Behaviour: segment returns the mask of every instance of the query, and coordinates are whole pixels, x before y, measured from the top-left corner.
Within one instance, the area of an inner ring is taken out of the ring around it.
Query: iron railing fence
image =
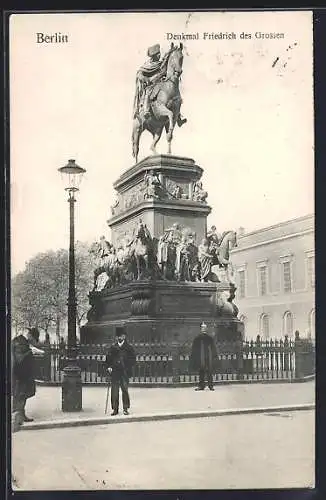
[[[273,339],[261,341],[259,336],[255,341],[233,342],[220,342],[216,344],[218,354],[215,365],[214,382],[224,381],[281,380],[300,380],[315,373],[315,347],[313,341],[306,339]],[[189,370],[189,360],[191,349],[191,343],[180,345],[169,345],[161,343],[133,343],[137,358],[129,383],[138,385],[162,384],[166,385],[193,384],[198,383],[198,374]],[[83,384],[90,384],[105,383],[107,379],[105,360],[109,345],[78,345],[77,361],[81,369]],[[61,383],[63,376],[63,370],[67,363],[67,350],[65,346],[56,344],[48,344],[43,346],[46,354],[41,358],[36,358],[36,379],[48,383]]]

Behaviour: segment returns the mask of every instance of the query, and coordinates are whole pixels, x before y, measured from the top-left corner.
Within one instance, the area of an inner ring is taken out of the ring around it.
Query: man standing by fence
[[[217,357],[217,353],[214,339],[207,333],[207,325],[203,322],[200,328],[201,332],[194,340],[192,346],[192,350],[189,363],[190,369],[199,372],[199,385],[195,390],[204,390],[206,385],[205,381],[207,380],[208,386],[211,391],[214,391],[213,382],[213,375],[214,363]]]
[[[35,379],[35,370],[34,355],[39,356],[43,356],[45,352],[34,345],[39,341],[39,332],[37,328],[32,328],[28,330],[26,337],[23,335],[19,335],[12,340],[12,385],[13,405],[12,409],[13,415],[13,432],[16,432],[24,422],[31,422],[33,419],[27,417],[25,411],[25,407],[27,399],[34,396],[36,392]]]
[[[112,345],[106,357],[106,364],[108,372],[111,376],[111,401],[112,411],[111,415],[117,415],[119,408],[119,388],[121,387],[122,394],[123,412],[126,416],[130,407],[130,399],[128,390],[129,378],[131,375],[132,368],[136,361],[136,356],[133,348],[126,340],[126,332],[124,327],[116,327],[116,341],[114,345]]]

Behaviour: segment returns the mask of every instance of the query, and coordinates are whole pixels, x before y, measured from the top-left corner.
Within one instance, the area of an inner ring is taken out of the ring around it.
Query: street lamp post
[[[77,306],[75,284],[75,259],[74,236],[74,204],[76,201],[75,194],[78,190],[82,177],[86,170],[78,166],[74,160],[69,160],[67,165],[58,169],[62,176],[68,180],[68,186],[64,189],[68,192],[68,196],[70,219],[70,232],[69,255],[69,282],[68,305],[68,338],[66,366],[63,371],[62,392],[62,412],[82,411],[82,393],[81,370],[77,363],[76,340],[76,310]]]

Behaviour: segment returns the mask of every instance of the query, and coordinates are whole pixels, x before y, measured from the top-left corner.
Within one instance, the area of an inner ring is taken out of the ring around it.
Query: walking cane
[[[107,414],[108,404],[109,400],[110,384],[110,376],[108,373],[107,378],[107,390],[106,397],[105,410],[105,414]]]

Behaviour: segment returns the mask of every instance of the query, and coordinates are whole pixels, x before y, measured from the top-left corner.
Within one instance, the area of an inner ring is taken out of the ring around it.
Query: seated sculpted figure
[[[166,74],[166,70],[168,58],[172,50],[172,48],[161,58],[161,51],[159,43],[148,48],[147,54],[149,59],[144,63],[138,71],[136,77],[136,91],[134,103],[134,118],[139,117],[143,119],[146,119],[150,117],[150,102],[155,99],[159,89],[157,88],[157,92],[154,92],[156,83],[163,80]],[[187,120],[181,117],[180,113],[177,119],[177,125],[182,126]]]

